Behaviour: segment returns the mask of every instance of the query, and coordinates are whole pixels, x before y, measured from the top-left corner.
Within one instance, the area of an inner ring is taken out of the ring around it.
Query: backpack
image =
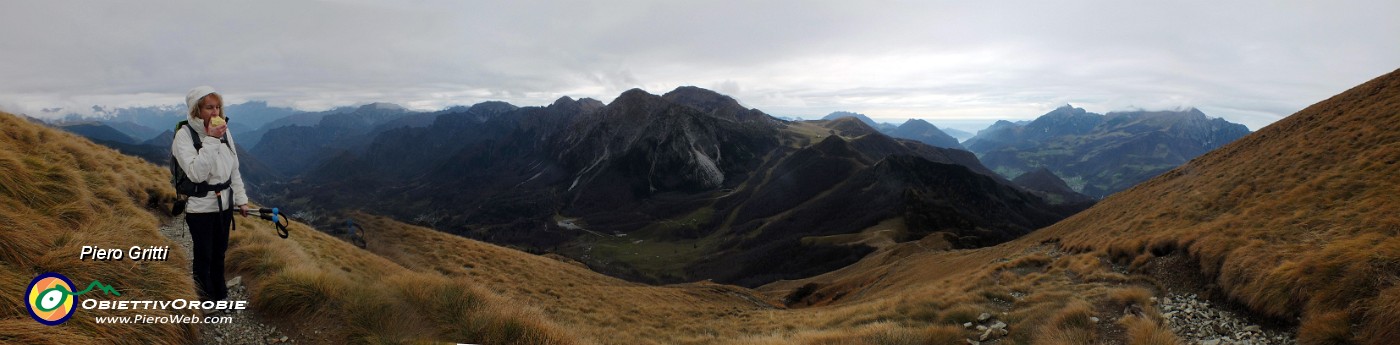
[[[170,158],[171,183],[179,197],[176,201],[171,211],[171,216],[183,213],[188,197],[205,197],[210,192],[221,191],[229,187],[231,180],[219,184],[197,183],[190,180],[181,167],[173,151]],[[200,137],[186,121],[180,121],[175,129],[178,133],[182,128],[188,131],[193,145],[197,152],[202,149],[202,142]],[[225,145],[230,145],[228,141],[224,141]]]

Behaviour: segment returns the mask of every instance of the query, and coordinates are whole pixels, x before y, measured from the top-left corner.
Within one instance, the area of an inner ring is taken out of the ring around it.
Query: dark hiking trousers
[[[227,288],[225,284],[224,273],[225,254],[228,246],[229,232],[233,216],[232,209],[218,213],[186,213],[186,222],[189,228],[192,241],[193,257],[193,274],[199,293],[200,299],[206,301],[227,299]]]

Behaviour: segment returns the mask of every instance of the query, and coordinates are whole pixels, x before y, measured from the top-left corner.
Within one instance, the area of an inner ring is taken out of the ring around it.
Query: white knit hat
[[[187,106],[187,114],[192,113],[198,106],[198,101],[207,95],[217,93],[212,86],[198,86],[189,91],[186,98]]]

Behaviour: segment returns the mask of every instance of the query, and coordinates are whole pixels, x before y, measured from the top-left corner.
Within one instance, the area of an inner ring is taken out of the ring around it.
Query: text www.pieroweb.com
[[[216,310],[233,311],[246,309],[247,301],[190,301],[182,299],[177,299],[173,301],[104,301],[86,300],[82,302],[82,307],[86,309],[107,310],[132,310],[172,308],[176,310]],[[194,315],[159,315],[136,314],[128,316],[95,316],[96,323],[101,324],[219,324],[232,323],[234,318],[230,315],[204,316]]]
[[[192,315],[165,315],[159,316],[138,314],[133,316],[99,316],[95,318],[97,324],[223,324],[234,322],[232,316],[211,316],[203,317]]]

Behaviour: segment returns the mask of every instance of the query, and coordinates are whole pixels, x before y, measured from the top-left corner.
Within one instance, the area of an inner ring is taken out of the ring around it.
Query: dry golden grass
[[[1181,345],[1182,341],[1166,326],[1159,321],[1155,321],[1151,318],[1134,316],[1128,316],[1119,321],[1127,331],[1127,344],[1132,345]]]
[[[818,143],[826,137],[832,135],[833,131],[831,129],[821,126],[820,121],[796,121],[789,123],[784,133],[792,133],[787,136],[780,138],[782,143],[786,146],[793,148],[801,148],[814,143]]]
[[[648,286],[604,276],[569,262],[529,254],[371,215],[359,214],[354,218],[368,230],[368,249],[415,271],[442,274],[467,281],[543,311],[548,318],[594,342],[616,344],[949,344],[977,338],[980,332],[960,326],[986,312],[996,313],[1014,332],[1003,344],[1029,344],[1037,327],[1064,309],[1075,293],[1101,299],[1124,286],[1118,282],[1074,282],[1069,262],[1098,262],[1079,256],[1048,255],[1042,248],[1008,256],[1014,260],[987,259],[975,252],[930,250],[920,252],[918,241],[892,245],[861,263],[880,266],[901,265],[905,260],[880,263],[880,256],[918,253],[956,259],[943,267],[950,278],[901,293],[857,291],[815,307],[782,310],[776,302],[786,294],[781,290],[757,292],[742,288],[708,283]],[[912,272],[885,279],[928,279]],[[1136,291],[1121,293],[1136,298]],[[1102,317],[1109,312],[1093,311]]]
[[[1395,307],[1400,305],[1400,285],[1400,281],[1391,281],[1391,286],[1382,292],[1376,299],[1374,305],[1380,307],[1372,307],[1366,313],[1365,318],[1373,320],[1373,325],[1365,330],[1365,337],[1371,339],[1400,339],[1400,307]],[[1392,306],[1388,308],[1384,306]]]
[[[159,220],[146,205],[163,205],[174,197],[168,190],[168,172],[140,160],[94,144],[81,137],[34,124],[10,114],[0,113],[0,284],[7,292],[0,295],[0,343],[189,343],[198,335],[192,325],[152,324],[97,325],[94,318],[100,316],[131,316],[131,312],[76,309],[71,319],[62,325],[53,327],[41,325],[29,317],[21,291],[39,273],[57,272],[70,278],[78,286],[96,280],[111,285],[122,293],[112,300],[167,300],[196,298],[187,260],[178,250],[170,252],[169,261],[107,261],[79,260],[78,255],[83,245],[124,249],[134,246],[176,246],[158,232]],[[189,315],[188,311],[142,311],[147,315]],[[99,293],[88,298],[107,299]]]
[[[1094,314],[1106,320],[1129,304],[1138,304],[1146,288],[1124,289],[1124,285],[1151,284],[1112,270],[1104,253],[1063,254],[1053,246],[1038,246],[1033,243],[967,251],[948,251],[934,239],[903,243],[883,243],[877,253],[851,266],[812,280],[773,283],[758,292],[736,287],[705,283],[652,286],[631,283],[592,272],[570,260],[532,255],[366,214],[354,215],[367,230],[368,250],[414,271],[463,280],[539,310],[550,320],[592,342],[622,344],[699,344],[722,343],[843,344],[962,343],[965,338],[976,338],[981,332],[960,326],[987,311],[1011,325],[1012,334],[1001,344],[1031,344],[1041,332],[1062,342],[1100,339],[1096,329],[1061,327]],[[783,309],[778,302],[805,282],[821,282],[820,288],[798,309]],[[1117,302],[1104,302],[1105,307],[1095,310],[1087,301],[1107,301],[1119,295]],[[1080,315],[1077,319],[1056,315]]]
[[[980,333],[960,326],[984,311],[1007,323],[1010,334],[998,344],[1179,344],[1157,317],[1149,297],[1162,286],[1133,270],[1150,266],[1159,256],[1181,252],[1228,296],[1258,314],[1289,320],[1300,316],[1299,341],[1305,344],[1355,343],[1384,344],[1400,335],[1400,214],[1400,176],[1395,173],[1400,154],[1400,102],[1400,75],[1392,73],[1321,103],[1048,228],[996,247],[951,251],[927,241],[887,244],[853,265],[809,279],[776,282],[754,290],[707,283],[647,286],[603,276],[572,263],[503,248],[367,215],[356,216],[369,231],[369,249],[379,257],[297,224],[289,241],[273,238],[270,226],[241,220],[230,257],[233,268],[246,274],[258,310],[311,325],[335,325],[323,341],[384,342],[463,340],[502,343],[590,342],[628,344],[902,344],[955,343]],[[123,193],[67,191],[47,184],[13,184],[5,180],[6,205],[39,205],[52,216],[48,223],[65,224],[93,219],[82,206],[62,202],[79,193],[118,199]],[[807,283],[817,286],[799,309],[782,309],[777,302]],[[25,240],[6,232],[5,250],[44,250],[45,240]],[[0,170],[37,169],[22,156],[0,156]],[[63,169],[38,170],[47,180],[75,178]],[[35,264],[52,264],[62,258],[22,256]],[[1104,327],[1120,327],[1123,338],[1106,338]],[[0,217],[4,230],[19,222]],[[13,338],[46,336],[17,331]],[[1141,308],[1143,316],[1123,311]],[[6,282],[24,278],[0,276]]]
[[[722,342],[805,339],[802,343],[942,343],[974,335],[946,322],[976,317],[957,293],[934,303],[865,303],[798,310],[776,308],[776,298],[738,287],[707,283],[653,287],[613,279],[569,263],[368,217],[364,224],[371,230],[370,248],[394,260],[386,260],[294,222],[290,240],[277,239],[268,223],[241,218],[232,238],[228,265],[249,287],[254,311],[310,342],[382,342],[467,341],[487,343],[659,343],[704,344]],[[0,283],[21,286],[41,270],[55,270],[82,279],[90,277],[133,290],[125,295],[151,299],[194,298],[185,259],[176,253],[163,265],[92,264],[71,260],[80,243],[107,245],[135,238],[149,239],[154,246],[170,244],[155,230],[160,220],[138,205],[150,203],[164,206],[171,199],[164,170],[95,145],[68,134],[24,123],[10,117],[0,158],[4,213],[0,215],[4,265]],[[0,339],[19,342],[62,343],[130,340],[184,343],[197,336],[194,327],[159,325],[95,327],[89,318],[76,318],[57,332],[27,319],[18,296],[4,294],[7,317]],[[882,314],[893,306],[929,320],[923,321]],[[17,231],[26,227],[51,231]]]
[[[949,325],[914,328],[902,326],[891,323],[877,323],[846,329],[803,332],[802,333],[759,337],[750,337],[734,340],[724,340],[725,343],[744,345],[786,345],[790,344],[813,345],[919,345],[966,344],[966,331],[961,328]]]
[[[263,316],[291,327],[305,340],[313,342],[346,343],[458,342],[501,344],[580,344],[573,334],[555,325],[539,312],[485,290],[468,280],[450,277],[436,272],[411,270],[299,223],[292,223],[289,239],[276,238],[270,222],[240,217],[238,231],[233,233],[228,260],[229,269],[243,275],[248,285],[254,310]]]
[[[743,288],[703,282],[665,286],[651,286],[629,282],[603,275],[570,262],[530,254],[398,222],[378,216],[359,214],[354,217],[366,229],[369,250],[417,272],[445,275],[500,294],[543,311],[549,318],[598,343],[639,344],[713,343],[719,339],[736,339],[745,335],[764,334],[775,329],[784,331],[787,311],[777,309],[774,302]]]
[[[1301,319],[1297,335],[1303,344],[1352,343],[1387,344],[1400,332],[1400,210],[1400,132],[1400,72],[1393,72],[1322,102],[1152,180],[1108,198],[1087,211],[1022,238],[996,247],[950,252],[877,252],[852,266],[810,279],[770,284],[760,290],[777,295],[808,283],[820,284],[819,293],[855,296],[842,302],[849,304],[895,296],[964,290],[991,291],[999,285],[1032,293],[1012,306],[1011,314],[1050,315],[1053,304],[1022,303],[1042,295],[1067,294],[1047,299],[1059,301],[1074,295],[1098,304],[1118,285],[1154,286],[1151,280],[1126,270],[1144,267],[1161,255],[1184,254],[1205,278],[1214,280],[1225,295],[1258,314],[1285,320]],[[1047,243],[1075,254],[1041,266],[1042,258],[1017,256]],[[995,262],[1011,259],[1010,270],[996,269]],[[1003,279],[1006,272],[1022,272],[1019,279]],[[1137,300],[1142,294],[1120,295],[1118,300]],[[1026,265],[1046,268],[1041,272],[1016,267]],[[1065,289],[1086,283],[1090,289]]]
[[[1125,262],[1155,250],[1182,250],[1200,265],[1202,273],[1216,280],[1226,294],[1258,313],[1286,320],[1302,317],[1299,337],[1305,343],[1329,343],[1315,340],[1343,338],[1350,342],[1381,343],[1394,339],[1395,320],[1400,304],[1383,304],[1379,294],[1400,280],[1400,174],[1396,174],[1400,148],[1400,73],[1393,72],[1316,104],[1270,126],[1130,190],[1108,198],[1095,207],[1032,235],[1032,240],[1056,237],[1071,249],[1107,249],[1115,259]],[[1339,313],[1360,326],[1358,337],[1334,330]]]
[[[998,344],[1039,344],[1121,343],[1126,339],[1108,338],[1101,330],[1107,328],[1126,328],[1127,324],[1116,324],[1129,305],[1148,315],[1149,321],[1157,322],[1152,297],[1157,288],[1150,278],[1116,272],[1106,261],[1106,252],[1065,253],[1052,244],[1017,241],[999,246],[972,250],[947,251],[923,248],[915,242],[902,243],[880,250],[852,266],[811,279],[771,284],[760,289],[770,295],[781,295],[794,287],[810,283],[818,284],[817,294],[848,296],[817,310],[806,309],[815,317],[828,320],[830,333],[838,329],[852,330],[872,322],[889,322],[913,329],[925,327],[960,325],[973,320],[983,311],[992,314],[995,320],[1007,323],[1010,333]],[[970,330],[961,335],[976,340],[981,332]],[[1093,324],[1088,317],[1100,318],[1100,323]]]
[[[1351,322],[1346,312],[1342,312],[1338,311],[1319,315],[1309,315],[1309,319],[1302,323],[1299,330],[1300,335],[1299,339],[1300,343],[1311,344],[1349,344],[1351,335]]]
[[[1135,307],[1142,310],[1153,310],[1155,304],[1150,300],[1154,295],[1152,291],[1146,288],[1139,286],[1132,286],[1125,288],[1112,290],[1108,297],[1109,307],[1118,309],[1122,309],[1130,307]]]
[[[119,289],[121,300],[197,300],[186,256],[157,230],[161,221],[154,213],[167,207],[173,198],[167,170],[94,144],[78,136],[32,124],[8,114],[0,113],[0,286],[22,289],[37,274],[50,271],[62,273],[81,285],[96,279]],[[577,344],[573,335],[554,326],[539,313],[460,280],[429,273],[414,272],[297,223],[291,240],[275,238],[270,223],[239,218],[239,230],[232,234],[229,267],[243,274],[252,294],[253,308],[257,313],[283,322],[291,330],[319,330],[322,335],[306,332],[305,342],[368,343],[435,341],[456,341],[501,344]],[[0,343],[103,343],[182,344],[194,342],[198,336],[196,325],[172,324],[95,325],[95,316],[132,316],[126,311],[76,310],[74,317],[59,327],[44,326],[30,319],[20,293],[0,293]],[[134,246],[172,246],[168,261],[79,261],[78,254],[83,245],[125,249]],[[188,311],[142,311],[146,316],[189,315]]]
[[[1038,331],[1032,344],[1057,345],[1069,345],[1092,344],[1098,342],[1097,324],[1089,319],[1095,315],[1091,305],[1083,301],[1075,300],[1055,314],[1049,323],[1042,325]]]

